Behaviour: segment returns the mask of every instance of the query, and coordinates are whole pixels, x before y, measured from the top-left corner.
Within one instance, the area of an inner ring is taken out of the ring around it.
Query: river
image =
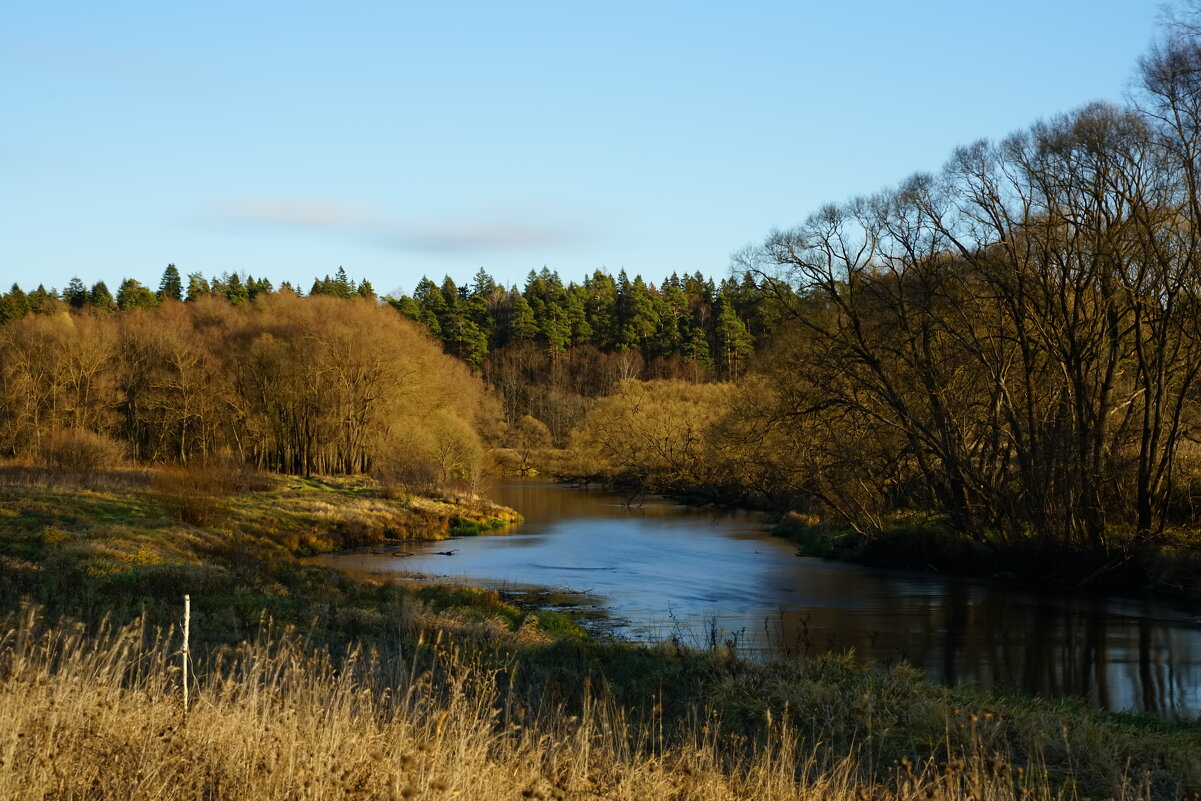
[[[615,495],[532,481],[509,481],[495,485],[489,497],[522,513],[526,522],[507,533],[407,546],[408,558],[353,551],[321,557],[318,561],[350,570],[386,574],[421,574],[488,587],[546,586],[588,592],[580,598],[608,609],[618,635],[650,641],[673,637],[692,645],[731,644],[747,654],[789,657],[852,649],[859,658],[883,667],[904,660],[922,669],[931,680],[951,685],[1003,686],[1049,697],[1072,696],[1109,709],[1148,712],[1161,717],[1195,719],[1201,711],[1201,612],[1165,603],[863,567],[796,555],[795,545],[769,535],[767,520],[753,513],[712,513],[653,498],[634,508]]]

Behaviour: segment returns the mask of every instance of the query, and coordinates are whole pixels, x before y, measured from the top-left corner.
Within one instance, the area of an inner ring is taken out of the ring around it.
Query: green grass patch
[[[523,518],[519,514],[508,519],[497,517],[488,517],[481,519],[475,519],[462,516],[457,516],[452,519],[448,531],[451,536],[475,536],[497,531],[523,522]]]

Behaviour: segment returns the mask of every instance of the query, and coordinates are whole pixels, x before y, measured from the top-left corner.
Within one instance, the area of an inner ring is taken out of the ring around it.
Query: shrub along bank
[[[442,537],[457,516],[485,525],[510,513],[496,507],[429,499],[390,502],[368,482],[269,478],[219,495],[219,522],[197,525],[180,521],[167,500],[173,481],[153,472],[92,475],[86,487],[57,475],[9,471],[0,485],[0,602],[11,611],[0,632],[0,716],[11,722],[0,735],[0,794],[5,797],[286,798],[708,798],[1071,798],[1097,793],[1119,798],[1171,798],[1201,788],[1201,733],[1197,727],[1100,712],[1077,705],[936,687],[907,667],[879,674],[837,655],[792,664],[758,665],[726,652],[592,640],[567,617],[487,590],[382,584],[299,563],[296,553],[406,532],[386,528],[414,515],[428,524],[410,531]],[[186,720],[178,703],[178,622],[183,592],[191,593],[196,704]],[[62,763],[88,766],[67,776],[54,768]],[[340,518],[340,535],[315,533]],[[28,600],[41,610],[16,611]]]

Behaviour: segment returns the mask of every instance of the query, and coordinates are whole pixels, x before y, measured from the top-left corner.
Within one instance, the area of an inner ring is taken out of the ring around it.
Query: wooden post
[[[188,673],[189,651],[190,605],[190,595],[184,595],[183,644],[181,653],[182,659],[183,705],[184,712],[186,717],[189,706],[189,694]]]

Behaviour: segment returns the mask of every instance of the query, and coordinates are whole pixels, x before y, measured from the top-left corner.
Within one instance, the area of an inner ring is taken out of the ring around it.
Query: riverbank
[[[629,473],[609,474],[565,450],[538,452],[533,461],[546,473],[567,484],[603,487],[634,502],[649,495],[660,495],[689,506],[729,510],[750,509],[779,516],[773,533],[796,543],[800,554],[871,566],[921,571],[959,577],[1010,580],[1033,586],[1085,588],[1100,593],[1178,601],[1201,602],[1201,532],[1175,527],[1137,544],[1129,531],[1110,530],[1103,552],[1059,545],[1055,540],[995,532],[977,537],[955,530],[936,515],[897,513],[880,517],[870,529],[858,529],[839,521],[788,510],[798,499],[790,497],[771,498],[749,492],[734,482],[727,486],[662,483],[648,484],[643,477]]]
[[[175,621],[179,596],[188,591],[196,598],[200,629],[215,642],[234,642],[254,635],[265,612],[278,622],[303,625],[318,617],[334,642],[350,636],[383,636],[382,608],[397,601],[397,591],[350,581],[334,571],[302,566],[296,557],[354,547],[439,539],[519,524],[520,514],[485,500],[411,496],[393,497],[369,477],[298,477],[225,470],[123,469],[80,474],[17,466],[0,467],[0,609],[14,609],[26,600],[44,606],[50,614],[67,614],[90,623],[108,616],[121,623],[146,611],[155,624]],[[499,609],[483,596],[473,602],[492,615]]]
[[[878,673],[837,655],[765,666],[738,658],[731,650],[636,645],[590,639],[569,617],[537,607],[540,602],[472,588],[404,587],[299,564],[303,532],[334,507],[371,509],[380,501],[366,488],[334,482],[272,484],[231,493],[223,524],[184,524],[167,514],[152,477],[112,475],[85,487],[47,481],[6,482],[0,490],[0,601],[11,611],[28,601],[41,605],[2,620],[0,632],[0,744],[0,798],[246,798],[676,798],[921,798],[1049,798],[1100,793],[1118,798],[1174,798],[1201,787],[1201,731],[1197,727],[1087,709],[1083,705],[937,687],[908,667]],[[177,667],[181,594],[192,597],[193,710],[183,718]]]
[[[895,516],[882,521],[879,530],[867,533],[802,514],[788,513],[773,527],[773,532],[796,543],[801,554],[867,565],[924,571],[957,576],[1016,581],[1034,585],[1084,588],[1097,592],[1182,601],[1201,601],[1201,534],[1179,530],[1168,531],[1153,543],[1136,549],[1126,538],[1112,536],[1107,553],[1089,553],[1020,538],[986,538],[983,542],[951,529],[935,517]]]

